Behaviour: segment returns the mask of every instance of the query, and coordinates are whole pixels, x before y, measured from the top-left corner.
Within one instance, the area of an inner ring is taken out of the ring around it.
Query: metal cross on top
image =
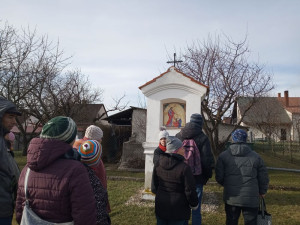
[[[176,53],[174,53],[174,60],[172,61],[167,61],[167,63],[174,63],[174,67],[175,67],[175,63],[180,63],[184,61],[180,60],[176,60]]]

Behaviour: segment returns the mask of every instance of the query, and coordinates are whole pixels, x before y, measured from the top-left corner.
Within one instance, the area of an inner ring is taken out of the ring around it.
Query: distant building
[[[249,127],[249,132],[250,137],[254,140],[265,140],[270,139],[276,141],[299,141],[300,127],[300,97],[289,97],[288,91],[284,91],[284,97],[281,97],[281,93],[278,93],[278,97],[261,97],[257,98],[249,97],[241,97],[237,98],[234,108],[231,122],[235,124],[242,119],[241,126]],[[242,114],[244,117],[242,118]]]
[[[87,127],[93,124],[97,125],[101,127],[101,125],[105,126],[106,125],[107,126],[108,124],[105,119],[108,117],[107,112],[104,105],[102,104],[85,104],[83,105],[76,105],[73,110],[74,112],[72,118],[76,123],[77,125],[78,132],[77,134],[78,138],[82,138],[84,136],[85,130]]]
[[[77,105],[72,108],[73,116],[69,116],[76,122],[77,126],[77,138],[83,138],[85,130],[89,125],[95,124],[99,126],[104,130],[103,126],[108,126],[107,121],[103,120],[107,117],[107,113],[105,108],[103,104],[85,104],[83,105]],[[28,140],[39,135],[42,130],[43,124],[38,124],[38,119],[30,115],[27,119],[22,117],[18,118],[22,124],[22,128],[26,132]],[[16,136],[16,140],[14,144],[14,148],[19,150],[23,149],[23,140],[21,134],[20,127],[14,125],[12,131]]]
[[[112,131],[111,138],[115,139],[117,147],[117,151],[121,154],[120,160],[121,164],[120,163],[119,169],[139,169],[144,168],[144,164],[145,162],[142,144],[146,139],[146,109],[131,106],[129,109],[123,111],[107,117],[104,119],[110,123],[112,127]]]

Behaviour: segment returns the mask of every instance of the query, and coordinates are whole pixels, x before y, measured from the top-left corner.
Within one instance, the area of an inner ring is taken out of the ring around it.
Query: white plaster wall
[[[298,125],[300,121],[300,114],[293,114],[293,120],[292,118],[293,123],[292,136],[293,137],[292,140],[295,141],[299,141],[300,137],[299,137],[300,135],[298,131],[297,130],[297,125],[300,126]]]
[[[201,96],[194,94],[188,92],[183,90],[170,89],[166,90],[154,94],[147,98],[147,118],[146,141],[149,142],[158,142],[158,135],[160,127],[163,125],[163,104],[169,102],[181,102],[186,104],[186,122],[189,122],[190,116],[194,113],[201,113]],[[173,136],[181,130],[173,128],[169,129],[167,128],[168,133]],[[166,96],[172,96],[172,98],[168,97]]]
[[[289,141],[291,137],[291,126],[287,125],[278,125],[277,127],[272,130],[272,133],[271,138],[275,141],[280,141],[281,133],[281,129],[286,129],[286,135],[287,141]],[[242,123],[240,124],[243,126],[245,126],[249,128],[248,134],[250,137],[250,132],[252,132],[252,135],[253,141],[257,141],[257,139],[264,140],[266,137],[266,135],[260,130],[259,129],[252,126],[248,124]]]
[[[162,108],[164,103],[171,102],[181,102],[186,104],[186,122],[189,122],[190,116],[194,113],[201,113],[201,102],[204,98],[207,90],[207,88],[198,83],[191,81],[191,78],[185,76],[175,70],[172,66],[167,73],[158,78],[153,82],[143,87],[141,90],[147,98],[147,121],[146,138],[146,142],[154,142],[158,143],[158,135],[160,127],[163,125],[163,112]],[[167,129],[170,135],[174,135],[180,131],[180,129],[173,129],[175,128]]]

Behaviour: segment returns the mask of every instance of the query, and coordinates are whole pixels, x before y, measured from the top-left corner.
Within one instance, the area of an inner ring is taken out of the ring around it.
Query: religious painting
[[[173,103],[167,103],[163,104],[163,125],[169,128],[180,128],[185,126],[186,120],[186,109],[185,104],[181,103],[171,102]]]

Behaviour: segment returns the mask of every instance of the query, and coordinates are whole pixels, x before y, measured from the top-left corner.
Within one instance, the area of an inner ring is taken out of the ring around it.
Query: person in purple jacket
[[[96,205],[94,193],[90,182],[87,170],[83,164],[79,161],[70,159],[67,155],[75,154],[72,146],[77,134],[77,127],[74,121],[68,117],[59,116],[50,120],[43,126],[40,138],[36,138],[32,139],[29,145],[27,153],[27,163],[21,173],[18,187],[16,205],[16,219],[19,224],[21,220],[25,200],[24,185],[25,176],[28,166],[31,170],[28,180],[27,190],[30,207],[38,216],[47,221],[55,223],[63,223],[73,221],[75,225],[96,225]]]

